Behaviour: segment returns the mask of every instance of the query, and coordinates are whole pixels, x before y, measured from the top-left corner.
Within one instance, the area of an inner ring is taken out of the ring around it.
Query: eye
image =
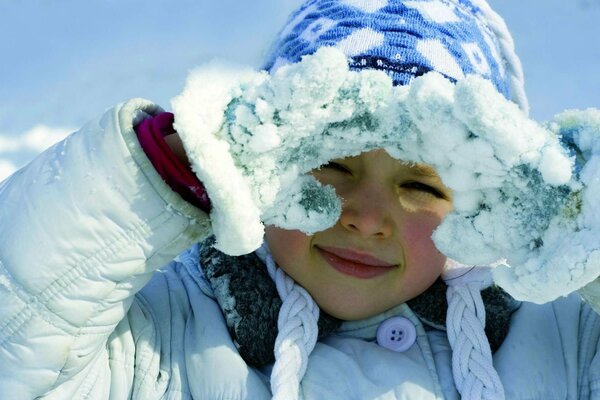
[[[421,182],[415,181],[411,182],[408,182],[401,185],[402,187],[407,189],[414,190],[427,193],[432,195],[438,198],[444,199],[447,197],[441,191],[431,186]]]
[[[321,170],[325,169],[337,171],[339,172],[351,174],[352,173],[350,169],[345,166],[341,164],[336,162],[331,161],[326,164],[320,167]]]

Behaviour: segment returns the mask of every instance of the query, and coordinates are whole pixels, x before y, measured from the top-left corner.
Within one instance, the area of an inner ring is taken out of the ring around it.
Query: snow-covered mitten
[[[579,289],[600,275],[600,213],[594,209],[594,201],[600,193],[599,181],[598,140],[600,134],[599,111],[569,112],[559,116],[547,126],[542,126],[527,118],[517,107],[495,91],[491,84],[481,79],[466,78],[455,85],[436,83],[431,80],[415,81],[411,89],[414,93],[407,99],[410,109],[420,109],[422,114],[412,112],[414,122],[418,125],[422,138],[430,143],[428,151],[423,152],[420,160],[435,165],[443,180],[454,192],[454,212],[448,215],[433,235],[438,248],[451,258],[469,265],[486,265],[505,257],[507,264],[493,269],[494,281],[517,299],[543,303]],[[428,138],[433,126],[441,127],[436,141]]]
[[[566,111],[557,115],[549,125],[550,129],[560,135],[562,142],[570,151],[575,161],[574,172],[575,179],[579,186],[573,185],[576,189],[573,194],[571,220],[570,227],[572,232],[562,232],[562,241],[565,245],[563,258],[569,260],[568,265],[574,266],[569,272],[569,277],[576,280],[576,286],[583,286],[577,291],[600,313],[600,210],[598,206],[600,197],[600,110],[596,109]]]
[[[214,63],[193,72],[183,92],[172,101],[175,117],[174,127],[180,135],[194,171],[205,186],[212,203],[211,220],[217,248],[227,254],[238,255],[251,252],[262,244],[264,223],[311,233],[328,228],[336,222],[341,210],[341,204],[332,188],[322,186],[307,173],[332,159],[358,154],[385,141],[378,129],[378,115],[389,116],[394,90],[391,79],[380,71],[350,72],[345,55],[337,50],[322,47],[316,54],[304,58],[301,62],[281,68],[273,74]],[[385,131],[390,137],[390,128]]]

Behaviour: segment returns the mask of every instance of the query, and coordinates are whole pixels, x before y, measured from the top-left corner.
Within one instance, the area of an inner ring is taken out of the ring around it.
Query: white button
[[[397,352],[403,352],[409,349],[413,345],[416,340],[416,329],[410,320],[404,317],[392,317],[381,324],[377,331],[377,343],[381,346]]]

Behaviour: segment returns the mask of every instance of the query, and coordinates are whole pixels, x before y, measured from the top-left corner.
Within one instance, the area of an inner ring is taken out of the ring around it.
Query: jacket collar
[[[213,247],[214,239],[209,239],[201,245],[199,257],[200,266],[205,276],[211,284],[215,298],[223,313],[230,334],[240,354],[248,364],[257,367],[269,364],[274,361],[273,350],[277,333],[277,319],[282,302],[263,262],[253,253],[248,255],[233,257],[220,252]],[[423,293],[405,304],[398,306],[379,315],[362,320],[345,323],[321,311],[318,323],[320,339],[340,329],[340,334],[349,329],[360,329],[369,336],[374,327],[389,316],[407,305],[421,322],[435,329],[444,330],[447,308],[445,283],[440,279]],[[481,292],[486,311],[486,332],[492,351],[498,350],[507,334],[511,315],[521,305],[500,288],[493,285]]]

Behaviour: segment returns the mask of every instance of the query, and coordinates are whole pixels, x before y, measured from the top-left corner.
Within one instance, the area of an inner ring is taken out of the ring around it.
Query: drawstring
[[[456,263],[450,273],[446,272],[444,278],[448,286],[447,291],[448,312],[446,320],[447,334],[452,350],[452,368],[455,384],[463,400],[483,399],[488,400],[498,400],[505,399],[504,389],[498,374],[493,365],[492,352],[485,331],[485,309],[480,291],[491,284],[490,268],[474,267],[467,269],[456,269]]]
[[[300,383],[306,371],[309,356],[316,344],[318,332],[319,307],[306,290],[297,284],[282,270],[275,263],[265,242],[255,253],[266,265],[269,273],[275,284],[282,301],[278,319],[278,332],[274,347],[275,361],[271,374],[271,391],[274,400],[296,400],[300,398]]]

